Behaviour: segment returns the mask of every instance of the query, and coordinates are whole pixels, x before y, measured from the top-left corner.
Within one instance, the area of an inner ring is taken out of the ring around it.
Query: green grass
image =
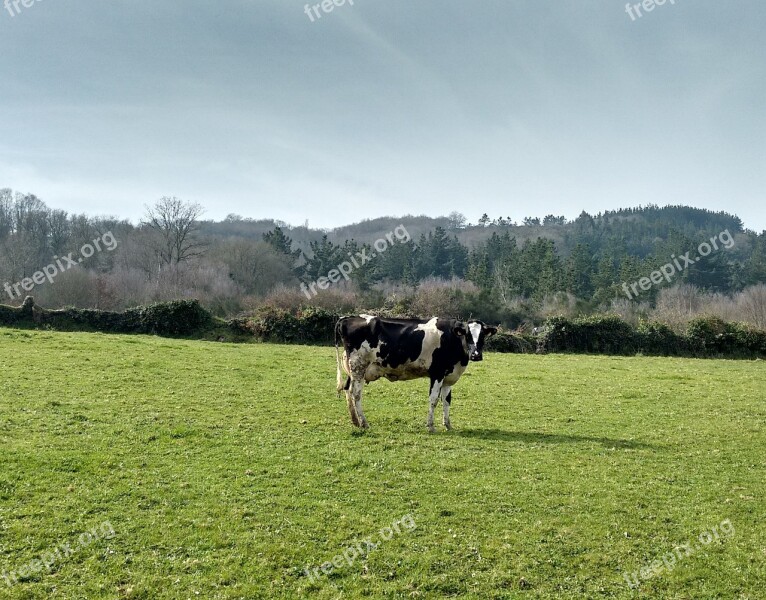
[[[101,539],[10,588],[0,577],[0,598],[444,598],[763,598],[766,578],[764,362],[574,356],[487,355],[483,363],[473,364],[454,390],[451,432],[426,433],[427,382],[376,383],[365,388],[365,410],[372,428],[364,434],[353,433],[344,400],[336,398],[334,349],[271,345],[235,345],[156,338],[0,330],[0,572],[13,570],[108,520],[116,535]],[[621,574],[635,571],[726,520],[730,519],[736,534],[712,543],[632,591]],[[377,531],[410,514],[417,528],[403,531],[367,555],[312,583],[301,571],[331,560],[359,539],[380,537]]]

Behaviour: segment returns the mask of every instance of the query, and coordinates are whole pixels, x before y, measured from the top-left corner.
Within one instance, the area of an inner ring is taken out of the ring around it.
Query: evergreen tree
[[[335,245],[328,240],[328,236],[324,234],[320,241],[315,241],[310,243],[310,248],[312,255],[306,262],[303,267],[302,280],[306,282],[316,281],[321,277],[327,277],[327,275],[332,269],[336,269],[340,263],[345,261],[347,257],[344,253],[343,248]]]
[[[295,260],[299,258],[301,254],[301,250],[293,250],[292,247],[293,244],[292,239],[285,234],[281,227],[278,226],[273,230],[263,234],[263,240],[274,248],[278,252],[288,256]]]
[[[605,256],[599,260],[597,269],[593,279],[594,294],[593,298],[596,303],[605,303],[615,297],[616,293],[615,279],[616,275],[614,262],[612,258]]]
[[[586,244],[577,244],[574,249],[567,262],[566,285],[566,290],[579,298],[590,299],[593,294],[593,286],[592,282],[593,268],[593,262],[589,246]]]

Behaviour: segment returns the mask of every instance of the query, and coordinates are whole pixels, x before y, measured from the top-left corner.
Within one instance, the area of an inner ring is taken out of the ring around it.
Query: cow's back
[[[429,377],[435,351],[440,347],[445,332],[443,322],[441,329],[436,318],[427,321],[420,319],[386,319],[370,316],[348,318],[341,327],[346,349],[349,369],[354,370],[368,382],[384,377],[392,381],[397,381]]]

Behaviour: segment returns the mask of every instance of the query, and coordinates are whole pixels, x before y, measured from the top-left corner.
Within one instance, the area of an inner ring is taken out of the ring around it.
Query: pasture
[[[451,432],[426,433],[427,380],[402,383],[377,382],[365,388],[364,405],[372,430],[354,433],[343,399],[335,397],[335,349],[261,344],[237,345],[144,337],[1,330],[0,344],[0,573],[11,574],[108,521],[114,533],[89,542],[15,582],[0,577],[0,598],[206,598],[750,598],[762,598],[766,583],[764,475],[766,464],[765,362],[548,355],[544,356],[486,354],[484,362],[473,364],[454,389]],[[631,589],[622,575],[647,567],[689,539],[698,549]],[[367,538],[379,545],[314,578],[305,574]],[[696,540],[728,519],[733,531],[701,546]],[[379,531],[406,516],[415,524],[383,540]]]

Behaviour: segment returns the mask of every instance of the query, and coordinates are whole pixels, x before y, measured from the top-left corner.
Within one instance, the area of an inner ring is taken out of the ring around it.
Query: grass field
[[[235,345],[136,337],[0,330],[0,574],[0,598],[568,598],[764,598],[766,587],[765,465],[766,461],[765,362],[488,354],[483,363],[473,364],[454,390],[451,432],[426,433],[427,382],[375,383],[365,389],[365,410],[372,430],[354,434],[344,402],[335,396],[335,361],[333,349],[270,345]],[[631,590],[623,576],[647,567],[689,539],[696,550]],[[318,567],[366,538],[379,545],[374,549],[310,578],[303,569]],[[57,557],[49,569],[27,569],[39,557]],[[398,534],[382,529],[407,516]],[[30,573],[16,584],[9,577],[25,568]],[[698,539],[714,531],[716,539],[704,546]]]

